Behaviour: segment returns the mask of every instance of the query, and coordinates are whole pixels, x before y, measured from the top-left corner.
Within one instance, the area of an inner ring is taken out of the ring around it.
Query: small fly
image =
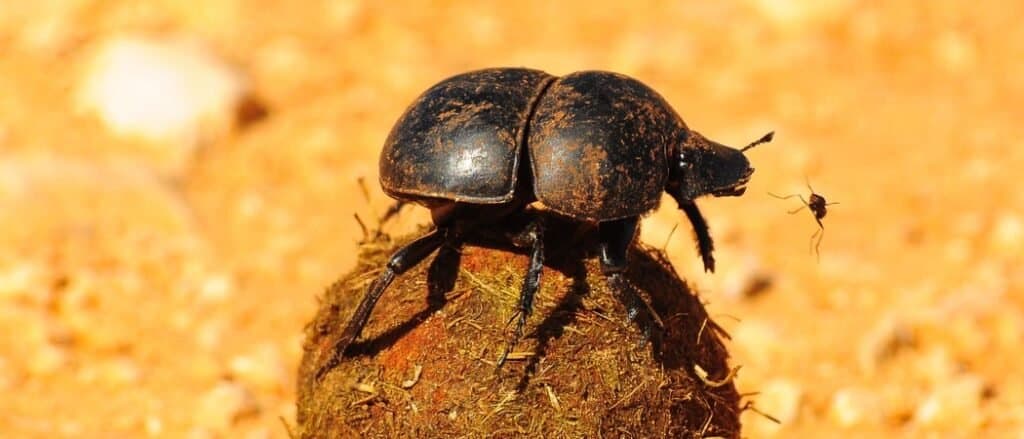
[[[838,202],[833,202],[829,203],[823,196],[815,192],[808,181],[807,186],[810,192],[809,198],[805,199],[801,194],[793,194],[785,196],[776,195],[769,192],[769,195],[781,199],[790,199],[797,196],[804,205],[787,213],[794,214],[806,208],[812,212],[819,228],[811,237],[811,243],[814,247],[815,254],[820,258],[820,245],[824,235],[824,227],[821,220],[827,215],[827,206],[838,204]]]

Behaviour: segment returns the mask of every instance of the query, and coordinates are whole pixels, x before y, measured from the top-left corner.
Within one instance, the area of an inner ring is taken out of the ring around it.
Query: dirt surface
[[[635,76],[661,93],[693,128],[712,139],[738,147],[773,129],[776,141],[747,152],[756,170],[745,197],[699,200],[717,243],[717,274],[704,274],[684,217],[669,200],[643,222],[642,240],[666,251],[678,271],[708,303],[708,311],[733,337],[727,348],[741,370],[735,384],[741,393],[756,392],[758,408],[782,420],[778,426],[749,411],[741,417],[747,437],[1019,437],[1024,431],[1024,358],[1018,351],[1024,336],[1024,197],[1014,184],[1024,163],[1020,121],[1024,119],[1024,9],[1019,2],[860,2],[855,0],[625,3],[563,2],[302,2],[210,0],[206,2],[53,0],[2,3],[0,17],[0,437],[286,437],[284,425],[295,423],[295,377],[302,352],[303,332],[325,287],[354,266],[361,233],[351,214],[371,218],[390,202],[376,186],[377,155],[393,122],[421,91],[450,74],[489,66],[530,66],[556,74],[602,68]],[[246,77],[256,104],[237,109],[247,123],[216,127],[161,142],[123,134],[75,102],[92,52],[109,37],[122,34],[183,35],[204,41]],[[800,203],[767,195],[806,192],[805,178],[831,202],[819,260],[807,245],[816,225],[809,213],[786,214]],[[399,236],[428,220],[423,210],[407,209],[389,231]],[[369,202],[356,183],[361,176],[368,182]]]

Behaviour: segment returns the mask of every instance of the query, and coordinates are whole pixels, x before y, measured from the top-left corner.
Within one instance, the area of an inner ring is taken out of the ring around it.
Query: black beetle
[[[384,191],[400,202],[416,202],[430,209],[435,229],[396,251],[378,278],[371,285],[317,376],[333,368],[367,322],[374,305],[395,277],[418,264],[460,231],[520,215],[532,202],[540,202],[545,208],[576,220],[597,223],[600,243],[600,264],[611,288],[627,303],[629,320],[635,319],[642,303],[626,282],[627,250],[633,240],[640,216],[657,208],[663,191],[673,196],[692,224],[706,271],[714,271],[713,244],[705,221],[693,200],[703,195],[740,196],[753,171],[742,151],[771,139],[772,133],[740,150],[718,144],[691,130],[659,94],[635,79],[611,72],[587,71],[556,77],[539,70],[520,68],[495,68],[469,72],[446,79],[427,90],[400,117],[386,141],[380,160],[380,181]],[[528,218],[515,233],[514,242],[530,248],[529,270],[521,290],[516,331],[499,364],[520,335],[539,284],[543,258],[543,224]]]

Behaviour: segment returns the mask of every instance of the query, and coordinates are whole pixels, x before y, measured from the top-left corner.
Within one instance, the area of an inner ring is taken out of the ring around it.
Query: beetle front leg
[[[679,207],[683,210],[691,223],[697,240],[699,253],[702,259],[705,270],[713,273],[715,268],[715,261],[713,255],[714,246],[707,223],[695,203],[691,200],[678,200]]]
[[[637,216],[618,220],[599,223],[601,269],[607,280],[609,287],[626,308],[628,322],[636,321],[642,307],[647,309],[650,320],[645,319],[640,321],[644,337],[641,344],[651,337],[652,323],[661,326],[661,322],[654,310],[650,308],[636,292],[634,288],[624,275],[628,267],[628,251],[636,233],[638,221]]]
[[[416,266],[444,243],[449,233],[449,228],[435,228],[435,229],[399,249],[391,256],[379,277],[372,283],[340,337],[332,346],[331,356],[320,368],[316,374],[317,381],[326,373],[339,364],[346,350],[360,333],[367,321],[376,303],[397,275],[401,274]]]
[[[530,248],[530,260],[522,288],[517,312],[512,319],[517,319],[513,337],[508,342],[497,363],[498,369],[504,364],[511,350],[522,336],[523,328],[528,317],[532,311],[533,301],[536,293],[539,288],[544,259],[543,236],[543,223],[539,217],[531,220],[522,233],[512,238],[514,245]]]

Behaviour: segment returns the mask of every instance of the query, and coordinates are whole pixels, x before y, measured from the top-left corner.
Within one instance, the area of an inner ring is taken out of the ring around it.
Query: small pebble
[[[284,388],[288,380],[289,375],[279,352],[274,346],[267,344],[259,347],[251,353],[234,357],[230,360],[229,368],[233,376],[239,380],[263,390],[276,391]]]
[[[102,379],[107,382],[114,384],[123,385],[136,383],[140,380],[142,373],[140,368],[135,360],[131,358],[119,358],[110,361],[105,364],[102,371]]]
[[[180,36],[153,37],[125,35],[112,37],[102,42],[87,63],[86,73],[76,92],[76,105],[83,111],[95,113],[110,130],[119,135],[141,138],[168,146],[167,154],[170,160],[186,161],[199,144],[222,135],[233,128],[241,105],[247,100],[250,85],[238,70],[196,39]]]
[[[881,363],[889,359],[902,350],[911,346],[914,342],[913,328],[906,318],[901,316],[889,315],[878,319],[877,323],[867,331],[858,344],[857,355],[857,361],[861,372],[869,376],[875,373]]]
[[[38,376],[45,376],[50,375],[59,371],[67,365],[68,361],[68,355],[65,349],[48,344],[44,344],[29,358],[26,367],[29,373]]]
[[[66,49],[79,29],[71,21],[68,13],[58,13],[50,13],[26,23],[16,37],[16,41],[21,48],[32,52],[56,55],[62,50]]]
[[[34,264],[26,263],[19,263],[11,266],[0,268],[0,299],[13,300],[30,300],[32,297],[33,285],[39,282],[38,277],[39,268]]]
[[[991,245],[998,251],[1007,255],[1019,255],[1024,252],[1024,221],[1020,216],[1008,213],[1004,213],[996,219],[990,238]]]
[[[804,392],[798,383],[788,379],[774,379],[764,383],[758,390],[758,394],[754,400],[758,410],[777,419],[782,424],[778,424],[760,415],[744,413],[744,424],[753,424],[754,428],[764,434],[776,434],[787,425],[796,421],[799,415],[803,399]]]
[[[234,283],[232,278],[225,274],[215,274],[205,278],[200,285],[198,294],[198,298],[201,302],[216,303],[220,303],[225,301],[230,298],[234,291]]]
[[[145,417],[144,424],[144,428],[147,434],[154,437],[161,436],[164,430],[164,425],[162,419],[157,416],[152,415]]]
[[[221,344],[226,327],[226,323],[222,320],[218,319],[212,319],[201,323],[194,330],[194,335],[197,346],[204,350],[212,352],[217,350]]]
[[[733,343],[738,354],[753,368],[768,367],[782,348],[782,339],[777,327],[768,322],[755,319],[747,319],[740,322],[731,332]]]
[[[980,377],[972,375],[966,375],[938,385],[918,406],[914,413],[913,418],[914,423],[926,427],[956,427],[966,429],[972,429],[983,421],[980,411],[981,401],[984,390],[984,384]]]
[[[302,42],[294,37],[279,37],[269,41],[261,47],[257,49],[253,57],[254,69],[262,75],[274,81],[276,88],[283,84],[295,86],[303,77],[294,76],[295,71],[312,62],[307,48],[303,47]]]
[[[211,429],[215,431],[226,432],[241,418],[258,414],[259,408],[255,399],[251,392],[240,384],[226,381],[222,381],[202,396],[196,406],[193,419],[197,426]]]
[[[83,362],[76,372],[76,378],[80,382],[92,385],[97,383],[106,385],[121,386],[137,383],[141,376],[141,370],[132,358],[119,358],[111,360],[103,360]]]
[[[958,32],[949,31],[937,37],[932,42],[932,49],[933,55],[940,66],[953,73],[959,73],[968,69],[975,63],[976,53],[976,49],[974,45],[967,36]]]
[[[741,258],[737,254],[735,267],[728,267],[723,270],[720,290],[728,298],[734,300],[740,300],[752,298],[767,291],[772,286],[773,280],[772,276],[763,269],[759,258],[753,254],[747,254]]]
[[[797,31],[802,30],[814,24],[821,23],[846,15],[852,2],[848,0],[826,0],[814,2],[809,2],[797,0],[748,0],[747,4],[753,7],[772,23],[782,30]]]
[[[911,368],[919,372],[918,376],[930,383],[940,383],[945,382],[951,379],[957,374],[960,366],[953,355],[945,345],[935,345],[924,351],[916,354],[912,360]]]
[[[867,423],[874,423],[879,420],[883,410],[881,398],[867,390],[856,388],[841,388],[833,395],[829,414],[832,420],[837,424],[843,427],[851,427]]]

